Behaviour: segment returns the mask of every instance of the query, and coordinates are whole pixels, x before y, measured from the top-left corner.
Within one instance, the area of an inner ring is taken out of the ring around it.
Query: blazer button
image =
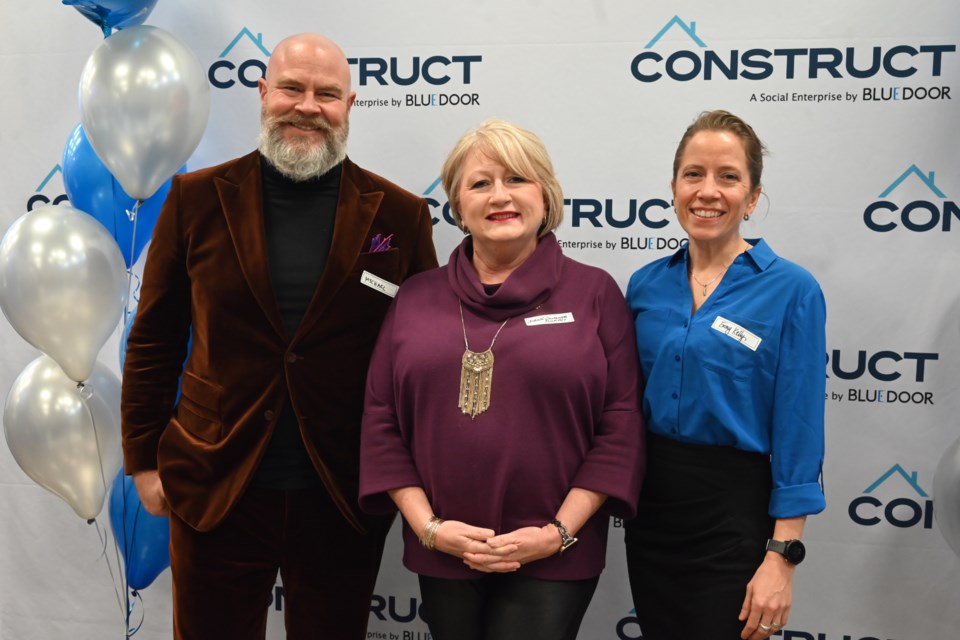
[[[298,357],[295,353],[291,352],[290,352],[286,355],[286,359],[288,363],[292,364],[296,362],[298,358]]]
[[[274,412],[271,410],[265,410],[263,414],[264,419],[268,421],[272,421],[274,417]]]

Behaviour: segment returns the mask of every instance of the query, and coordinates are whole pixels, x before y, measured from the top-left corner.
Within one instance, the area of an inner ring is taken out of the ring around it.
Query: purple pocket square
[[[392,249],[391,242],[393,237],[393,233],[384,237],[383,235],[379,233],[372,237],[369,252],[383,252]]]

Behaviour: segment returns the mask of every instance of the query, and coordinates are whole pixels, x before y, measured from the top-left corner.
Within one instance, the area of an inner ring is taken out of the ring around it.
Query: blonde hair
[[[545,210],[545,221],[538,233],[538,238],[550,233],[561,224],[563,212],[563,194],[544,144],[535,134],[507,121],[496,119],[488,119],[462,136],[446,159],[441,172],[441,180],[449,202],[451,215],[459,228],[464,229],[459,210],[458,193],[463,174],[463,163],[470,152],[476,150],[520,176],[539,185],[543,191]]]

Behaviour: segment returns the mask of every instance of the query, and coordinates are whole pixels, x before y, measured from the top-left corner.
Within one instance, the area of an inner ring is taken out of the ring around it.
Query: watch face
[[[798,540],[794,540],[787,543],[784,551],[784,555],[787,560],[793,564],[799,564],[804,560],[806,552],[805,547],[802,542]]]

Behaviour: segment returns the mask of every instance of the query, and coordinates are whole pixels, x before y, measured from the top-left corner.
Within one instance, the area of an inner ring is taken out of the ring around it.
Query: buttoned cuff
[[[797,517],[819,513],[825,509],[826,503],[822,488],[818,482],[776,488],[772,491],[769,506],[769,512],[772,518],[785,518]]]

